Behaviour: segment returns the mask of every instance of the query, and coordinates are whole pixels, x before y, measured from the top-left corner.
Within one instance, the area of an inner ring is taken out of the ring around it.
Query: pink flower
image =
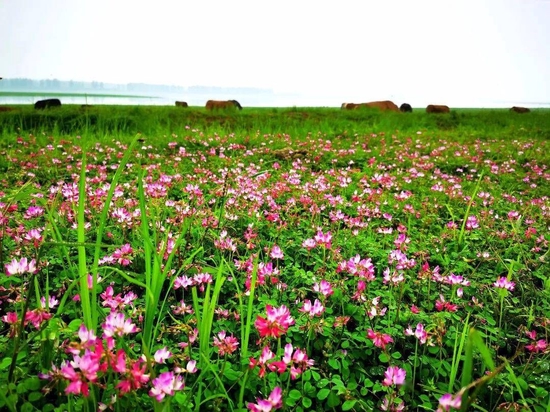
[[[157,350],[154,355],[154,359],[156,363],[160,364],[164,364],[166,360],[170,358],[172,354],[165,346],[164,348]]]
[[[166,395],[174,396],[175,391],[182,390],[184,386],[184,382],[182,376],[177,376],[172,372],[165,372],[160,374],[157,378],[153,380],[153,388],[149,391],[149,395],[155,398],[159,402],[163,400]]]
[[[375,332],[371,329],[368,329],[367,333],[367,337],[373,341],[374,345],[384,350],[387,344],[393,342],[393,340],[391,336],[387,334],[384,334],[380,332]]]
[[[302,246],[303,247],[309,250],[310,250],[316,247],[316,243],[315,240],[310,238],[303,241]]]
[[[493,283],[493,287],[505,289],[509,291],[513,291],[515,287],[515,283],[510,281],[505,277],[503,276],[504,277],[499,277],[496,282]]]
[[[332,236],[330,231],[325,234],[323,234],[323,232],[319,230],[315,236],[314,237],[315,242],[320,245],[324,246],[325,248],[329,249],[331,248],[331,244]]]
[[[258,315],[254,325],[258,330],[261,337],[269,337],[269,336],[277,338],[284,334],[293,323],[294,325],[294,320],[290,315],[288,308],[284,305],[277,309],[269,305],[266,305],[267,318],[264,318]]]
[[[333,294],[334,293],[331,284],[327,281],[323,279],[320,283],[315,283],[313,286],[313,290],[316,292],[320,293],[324,296],[327,297]]]
[[[193,374],[197,372],[198,370],[196,366],[197,362],[198,361],[193,360],[189,360],[186,366],[185,367],[177,366],[174,368],[174,372],[178,373],[189,373]]]
[[[529,351],[537,353],[540,352],[545,352],[548,346],[548,343],[543,339],[541,339],[539,340],[528,345],[527,344],[525,348]]]
[[[390,401],[387,396],[383,401],[380,407],[381,411],[387,411],[396,412],[403,411],[405,408],[405,404],[402,400],[399,404],[396,405],[395,403],[390,404]]]
[[[272,391],[267,400],[258,400],[257,404],[249,403],[246,408],[254,412],[269,412],[275,409],[279,409],[283,406],[282,399],[282,390],[280,387],[276,387]]]
[[[424,328],[423,324],[419,323],[418,323],[415,330],[414,333],[410,327],[410,326],[405,330],[404,334],[407,336],[411,336],[413,335],[417,337],[421,343],[421,344],[425,344],[427,340],[427,333]]]
[[[446,301],[442,295],[440,295],[440,299],[436,300],[435,307],[437,311],[443,311],[454,312],[457,310],[458,306],[449,302]]]
[[[15,312],[9,312],[1,318],[3,322],[14,325],[15,324],[16,324],[18,320],[17,313]]]
[[[479,224],[477,219],[476,216],[469,216],[467,219],[465,227],[467,230],[471,230],[479,228]]]
[[[308,313],[310,317],[321,316],[325,309],[324,307],[318,299],[315,299],[314,304],[312,305],[310,300],[306,299],[303,306],[300,310],[300,312],[303,312]]]
[[[6,276],[18,275],[28,273],[34,273],[37,271],[35,258],[29,262],[25,257],[18,260],[14,259],[9,263],[5,265],[6,271]]]
[[[132,323],[130,319],[126,319],[123,313],[112,312],[106,317],[105,321],[102,325],[103,331],[105,337],[122,336],[130,333],[134,333],[138,332],[136,325]]]
[[[290,365],[291,367],[290,375],[292,380],[294,380],[302,373],[308,368],[314,366],[314,360],[308,358],[307,354],[299,348],[294,349],[291,343],[285,345],[284,354],[282,360],[285,365]]]
[[[275,357],[275,355],[267,346],[265,347],[264,347],[260,356],[258,360],[251,358],[249,360],[249,366],[252,370],[257,364],[260,368],[259,377],[261,378],[265,375],[267,362]]]
[[[220,357],[232,353],[236,351],[239,344],[238,340],[232,335],[226,336],[226,331],[220,331],[214,338],[214,344],[218,349]]]
[[[385,373],[385,378],[382,383],[384,386],[399,385],[403,385],[405,382],[406,372],[405,370],[395,366],[389,366]]]
[[[274,259],[283,259],[284,257],[284,255],[282,251],[279,246],[275,245],[272,248],[270,255],[271,258]]]
[[[462,396],[459,392],[456,396],[447,393],[439,398],[439,405],[437,411],[440,412],[448,412],[452,408],[457,409],[461,409],[461,400]]]

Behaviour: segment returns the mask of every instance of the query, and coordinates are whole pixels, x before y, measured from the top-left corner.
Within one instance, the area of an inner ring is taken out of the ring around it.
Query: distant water
[[[218,100],[226,100],[233,99],[238,100],[243,107],[340,107],[343,102],[362,102],[370,100],[356,97],[334,95],[330,96],[308,96],[296,94],[271,94],[217,95],[195,94],[185,96],[168,95],[156,97],[117,97],[77,96],[60,96],[61,104],[72,104],[79,105],[83,104],[98,105],[140,105],[173,106],[176,100],[186,101],[191,106],[204,106],[207,100],[211,99]],[[451,107],[472,108],[507,108],[515,105],[534,108],[550,108],[550,102],[492,101],[454,101],[450,100],[446,102],[434,102],[438,104],[446,104]],[[45,96],[38,94],[31,96],[0,96],[0,105],[19,104],[27,104],[32,105],[38,100],[55,97],[56,96]],[[414,107],[426,107],[430,102],[419,100],[410,99],[406,101]],[[397,98],[390,98],[398,105],[404,102]]]

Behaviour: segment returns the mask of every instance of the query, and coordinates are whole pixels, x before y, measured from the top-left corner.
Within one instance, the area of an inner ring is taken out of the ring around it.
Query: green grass
[[[435,410],[443,393],[462,399],[462,410],[550,410],[550,351],[529,349],[527,345],[549,343],[550,298],[548,216],[549,110],[537,110],[522,116],[503,110],[456,109],[449,115],[428,115],[420,109],[411,114],[340,110],[336,108],[246,108],[242,111],[208,112],[203,108],[100,106],[84,109],[74,105],[40,111],[20,105],[0,115],[0,266],[24,258],[37,260],[38,272],[20,268],[0,278],[3,314],[13,313],[0,324],[0,410],[87,411],[116,399],[113,410],[222,410],[243,412],[247,403],[266,398],[275,388],[281,388],[285,411],[379,410],[384,401],[395,407],[404,401],[407,410]],[[106,355],[92,359],[103,364],[90,383],[90,397],[66,393],[70,376],[61,376],[55,369],[74,359],[69,347],[84,356],[86,346],[77,333],[82,322],[93,327],[98,337],[107,329],[114,302],[124,295],[126,299],[115,306],[140,329],[116,337],[113,348],[95,343],[92,352]],[[295,379],[286,371],[264,370],[257,362],[265,347],[280,361],[288,343],[315,361]],[[147,358],[142,370],[151,376],[148,383],[122,396],[116,386],[128,377],[129,369],[114,370],[115,351],[127,357],[126,367]],[[177,367],[186,385],[159,403],[148,395],[156,377]],[[287,307],[295,322],[281,335],[267,332],[262,324],[272,308]],[[374,277],[359,296],[358,259],[371,261]],[[213,342],[223,332],[239,340],[231,353],[221,354]],[[406,371],[406,381],[386,386],[382,382],[390,366]],[[327,311],[317,316],[305,309],[306,300],[319,299]],[[18,314],[28,313],[52,315],[36,326]],[[165,363],[157,363],[152,355],[164,347],[173,354]],[[54,295],[60,302],[57,308],[40,305],[40,297]],[[324,280],[331,284],[332,294],[317,293],[315,283]],[[493,283],[504,278],[515,283],[514,290],[497,289]],[[369,330],[394,340],[385,346],[370,337]],[[198,373],[181,372],[191,359],[198,362]],[[332,240],[306,247],[320,232]],[[299,158],[281,156],[282,149],[300,150]],[[182,276],[198,278],[193,285],[181,286]],[[284,252],[284,258],[272,256],[276,245]],[[386,275],[403,274],[403,278],[386,281]],[[174,309],[184,302],[188,310],[178,313]],[[39,379],[38,373],[50,373],[51,380]],[[478,227],[467,227],[473,216]]]
[[[166,136],[187,134],[189,129],[197,129],[208,134],[230,134],[254,136],[257,132],[289,135],[293,137],[302,137],[310,133],[322,132],[327,138],[336,138],[365,133],[407,133],[412,135],[421,132],[451,134],[456,137],[487,138],[499,136],[508,138],[525,137],[548,139],[550,135],[550,109],[538,109],[526,114],[514,114],[505,109],[455,109],[448,115],[429,115],[419,108],[410,114],[396,113],[384,113],[369,110],[343,111],[337,108],[245,108],[241,111],[208,112],[202,107],[183,108],[168,106],[119,106],[97,105],[86,110],[77,105],[65,105],[60,108],[37,111],[30,105],[12,105],[15,110],[0,113],[0,135],[11,135],[22,132],[36,134],[43,133],[70,136],[86,133],[97,138],[113,134],[130,135],[140,133],[145,137],[162,138]]]

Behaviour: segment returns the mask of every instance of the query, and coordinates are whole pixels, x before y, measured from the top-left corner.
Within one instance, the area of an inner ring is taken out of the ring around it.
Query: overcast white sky
[[[337,96],[345,101],[364,101],[392,99],[399,104],[405,100],[417,107],[428,102],[458,104],[465,101],[471,106],[498,101],[550,103],[550,0],[275,0],[148,0],[0,0],[0,77],[95,81],[119,83],[139,82],[161,84],[259,87],[311,96]]]

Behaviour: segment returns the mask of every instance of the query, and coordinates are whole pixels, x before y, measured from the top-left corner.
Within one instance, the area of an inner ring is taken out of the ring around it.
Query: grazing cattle
[[[426,112],[429,113],[450,113],[450,109],[448,106],[444,105],[428,105],[426,109]]]
[[[207,110],[222,110],[232,108],[237,108],[242,111],[242,107],[237,100],[232,100],[224,101],[208,100],[205,106]]]
[[[183,101],[175,101],[175,106],[180,107],[188,107],[188,103]]]
[[[341,105],[341,109],[352,110],[357,108],[358,106],[358,104],[354,103],[344,103]]]
[[[46,100],[41,100],[36,102],[34,106],[35,109],[43,109],[55,107],[60,107],[61,103],[59,99],[44,99]]]
[[[5,106],[0,106],[0,112],[5,112],[14,110],[13,108]]]
[[[517,113],[526,113],[530,112],[530,110],[529,108],[521,107],[513,106],[515,107],[510,108],[510,111]]]
[[[413,111],[411,105],[407,103],[403,103],[400,107],[399,109],[400,111],[405,113],[409,113]]]
[[[358,105],[358,108],[373,108],[378,109],[382,111],[399,111],[399,109],[397,105],[390,101],[376,101],[374,102],[362,103]]]

